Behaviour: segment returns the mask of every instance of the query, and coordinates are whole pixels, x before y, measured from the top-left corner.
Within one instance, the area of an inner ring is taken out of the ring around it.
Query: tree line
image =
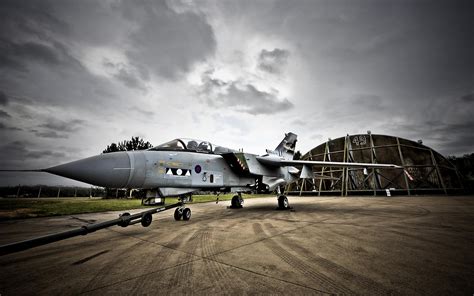
[[[122,151],[123,151],[145,150],[153,147],[151,143],[147,141],[146,143],[142,138],[136,137],[132,137],[131,140],[126,140],[116,143],[112,143],[109,145],[107,147],[103,152],[104,153],[108,153]]]
[[[141,138],[137,137],[132,137],[131,140],[126,140],[116,143],[111,143],[102,153],[109,153],[121,151],[129,151],[144,150],[154,147],[151,143]],[[125,193],[115,188],[105,188],[105,198],[109,198],[124,197],[129,194],[128,189]]]

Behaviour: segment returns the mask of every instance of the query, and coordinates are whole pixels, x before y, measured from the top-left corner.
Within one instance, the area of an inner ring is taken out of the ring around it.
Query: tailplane
[[[290,132],[286,134],[285,133],[285,137],[280,144],[276,147],[275,152],[276,153],[280,156],[287,160],[292,160],[295,152],[295,148],[297,140],[297,135],[291,132]]]

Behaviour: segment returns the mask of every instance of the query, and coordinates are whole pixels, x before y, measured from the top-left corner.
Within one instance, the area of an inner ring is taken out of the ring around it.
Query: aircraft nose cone
[[[119,188],[126,187],[130,174],[131,167],[130,164],[130,159],[126,152],[114,152],[91,157],[68,163],[46,169],[44,171],[57,175],[73,179],[98,186],[106,187]]]

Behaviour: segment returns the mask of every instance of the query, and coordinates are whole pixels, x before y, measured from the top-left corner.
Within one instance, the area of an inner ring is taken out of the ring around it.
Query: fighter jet
[[[185,206],[185,202],[194,191],[231,192],[237,193],[231,200],[231,208],[240,208],[243,204],[242,193],[264,193],[277,192],[278,208],[283,209],[290,209],[287,196],[280,191],[281,187],[300,178],[314,178],[312,167],[336,167],[396,169],[403,169],[403,167],[391,164],[354,163],[298,160],[293,160],[297,138],[296,134],[289,132],[274,150],[267,150],[265,155],[250,154],[215,145],[207,141],[179,138],[147,150],[107,153],[40,170],[46,172],[102,187],[143,189],[146,193],[145,203],[151,204],[156,197],[177,196],[183,201],[183,205],[175,209],[174,218],[178,220],[189,220],[191,216],[191,210]]]

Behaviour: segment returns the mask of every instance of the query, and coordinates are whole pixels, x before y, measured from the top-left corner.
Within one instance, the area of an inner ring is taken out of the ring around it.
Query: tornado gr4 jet
[[[400,166],[388,164],[352,163],[317,161],[293,160],[297,139],[297,135],[291,132],[286,134],[281,143],[273,150],[267,150],[266,154],[260,156],[214,145],[206,141],[190,139],[176,139],[147,150],[109,153],[91,157],[41,170],[46,172],[103,187],[116,188],[135,188],[144,189],[147,193],[145,203],[152,203],[155,197],[178,196],[183,202],[183,206],[177,208],[174,215],[175,219],[190,220],[191,210],[185,207],[184,203],[191,194],[196,191],[236,192],[231,202],[231,208],[237,208],[242,207],[243,201],[241,193],[268,193],[276,190],[278,194],[277,200],[280,209],[289,209],[288,198],[280,192],[280,187],[301,178],[314,178],[312,167],[316,166],[323,167],[382,168],[404,169]]]

